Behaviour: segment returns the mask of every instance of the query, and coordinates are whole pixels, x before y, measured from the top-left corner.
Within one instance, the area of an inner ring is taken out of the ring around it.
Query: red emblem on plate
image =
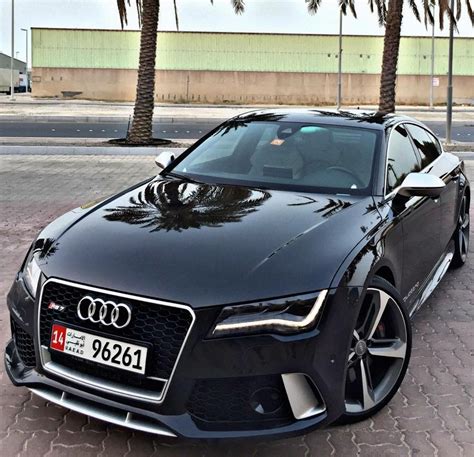
[[[51,348],[60,351],[64,351],[65,342],[66,338],[66,331],[67,331],[66,327],[60,325],[54,324],[52,328],[51,340],[50,345]]]

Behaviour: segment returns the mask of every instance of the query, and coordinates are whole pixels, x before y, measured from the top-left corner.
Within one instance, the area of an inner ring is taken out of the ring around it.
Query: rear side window
[[[391,132],[387,154],[387,167],[386,190],[389,193],[401,184],[406,176],[410,173],[420,171],[420,166],[417,157],[413,148],[407,132],[404,127],[398,126]]]
[[[407,128],[421,157],[422,161],[421,167],[424,168],[430,164],[439,157],[441,152],[439,144],[435,138],[424,129],[418,126],[414,125],[407,125]]]

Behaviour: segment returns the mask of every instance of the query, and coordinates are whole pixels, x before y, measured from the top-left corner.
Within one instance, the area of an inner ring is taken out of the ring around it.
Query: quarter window
[[[439,156],[441,152],[439,148],[439,144],[435,138],[431,135],[424,129],[418,126],[414,125],[407,125],[407,128],[420,154],[422,161],[421,167],[424,168],[433,162]]]
[[[419,162],[413,148],[407,132],[403,126],[397,126],[391,133],[389,142],[387,164],[387,178],[386,189],[388,193],[398,187],[409,173],[416,172],[420,170]]]

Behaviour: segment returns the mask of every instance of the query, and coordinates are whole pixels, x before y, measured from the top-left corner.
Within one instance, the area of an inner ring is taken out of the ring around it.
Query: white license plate
[[[53,324],[50,345],[51,349],[102,364],[133,372],[144,374],[145,370],[147,352],[148,348],[99,336],[68,328],[62,325],[57,324]]]

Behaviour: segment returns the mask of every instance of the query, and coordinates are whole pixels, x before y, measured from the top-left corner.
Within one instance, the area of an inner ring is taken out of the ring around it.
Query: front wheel
[[[347,363],[345,397],[345,412],[338,422],[344,424],[357,422],[365,419],[376,413],[386,405],[397,391],[405,375],[411,352],[411,324],[399,293],[388,281],[376,277],[368,289],[354,329]]]
[[[451,265],[455,268],[458,268],[464,265],[467,259],[469,249],[470,227],[469,201],[468,200],[467,195],[464,195],[461,202],[460,213],[458,219],[458,225],[454,236],[455,246],[455,251]]]

